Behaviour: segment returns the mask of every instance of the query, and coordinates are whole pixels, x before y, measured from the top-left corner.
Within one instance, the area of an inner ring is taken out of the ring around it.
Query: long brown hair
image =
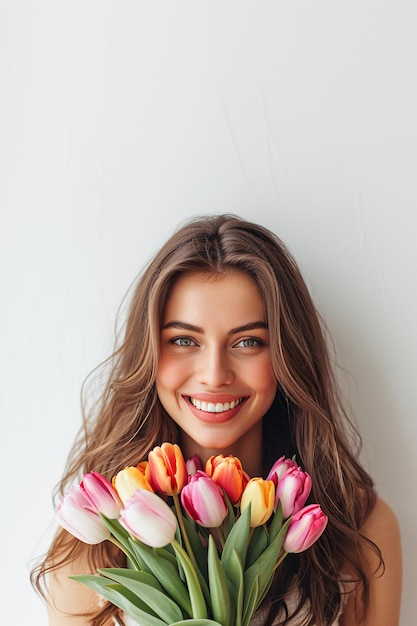
[[[279,607],[285,609],[285,597],[291,584],[299,593],[298,610],[308,605],[307,624],[329,626],[334,620],[341,606],[341,577],[343,571],[360,586],[362,605],[367,608],[369,585],[362,563],[365,540],[358,531],[375,503],[376,497],[371,479],[357,460],[360,443],[359,435],[342,408],[330,361],[325,329],[296,263],[281,240],[265,228],[231,215],[197,217],[178,229],[140,275],[131,292],[129,307],[112,357],[89,378],[84,388],[84,413],[83,426],[74,444],[64,476],[59,484],[55,495],[61,497],[82,474],[95,470],[110,478],[127,465],[133,465],[146,456],[150,449],[164,441],[175,441],[178,437],[175,425],[159,403],[155,389],[161,319],[167,297],[176,279],[186,272],[206,272],[216,274],[234,271],[246,272],[255,280],[265,304],[273,367],[279,386],[276,399],[263,421],[265,473],[280,454],[296,455],[299,464],[314,477],[311,501],[319,502],[329,518],[328,527],[318,542],[303,554],[288,557],[280,569],[267,603],[266,622],[270,624]],[[38,590],[42,590],[42,581],[47,573],[87,553],[91,568],[123,564],[123,556],[106,542],[95,546],[86,546],[60,528],[44,560],[32,573],[32,579]],[[109,604],[90,617],[93,626],[107,626],[115,616],[123,625],[121,611]],[[92,403],[88,401],[91,381],[102,381],[100,395]]]

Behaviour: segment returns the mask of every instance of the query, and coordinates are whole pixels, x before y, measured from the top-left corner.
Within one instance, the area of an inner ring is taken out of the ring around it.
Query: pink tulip
[[[226,516],[228,511],[221,488],[206,474],[201,471],[197,471],[197,473],[190,476],[188,484],[183,489],[181,493],[181,502],[189,516],[201,526],[206,527],[218,527],[222,523]]]
[[[156,446],[153,450],[149,452],[148,458],[151,477],[151,484],[156,490],[166,495],[177,495],[186,483],[188,479],[187,470],[182,452],[178,445],[165,442],[160,447]]]
[[[274,464],[271,469],[267,477],[267,480],[272,480],[276,488],[279,481],[284,475],[288,471],[299,466],[297,463],[291,459],[281,456]]]
[[[307,549],[313,545],[325,530],[329,518],[324,514],[319,505],[315,504],[311,504],[298,511],[291,519],[284,542],[283,547],[285,552],[294,553],[298,553]]]
[[[121,512],[119,521],[126,530],[132,535],[147,545],[155,548],[164,547],[173,541],[177,527],[177,521],[175,516],[168,504],[160,497],[153,492],[143,489],[138,489],[134,494],[127,502]]]
[[[87,498],[79,484],[72,487],[68,493],[62,498],[57,508],[56,515],[56,519],[61,526],[75,537],[87,544],[98,544],[105,540],[110,538],[110,532],[100,517],[96,509]]]
[[[186,460],[186,466],[188,475],[192,475],[197,473],[197,471],[202,470],[203,470],[203,465],[201,459],[198,455],[193,455],[192,457]]]
[[[96,471],[85,475],[80,485],[80,488],[86,498],[94,509],[111,519],[118,519],[122,503],[116,491],[107,479]]]
[[[287,471],[278,482],[276,489],[275,502],[275,509],[279,502],[281,503],[283,518],[287,519],[301,509],[305,504],[311,490],[312,482],[311,477],[298,466]]]

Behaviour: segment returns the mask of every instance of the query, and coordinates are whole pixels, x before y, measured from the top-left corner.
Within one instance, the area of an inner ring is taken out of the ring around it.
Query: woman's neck
[[[259,477],[263,475],[262,429],[262,424],[260,423],[254,426],[246,435],[226,448],[207,448],[198,444],[184,433],[181,433],[180,444],[185,458],[187,459],[195,455],[199,456],[204,466],[209,457],[220,454],[236,456],[241,460],[244,471],[251,477]]]

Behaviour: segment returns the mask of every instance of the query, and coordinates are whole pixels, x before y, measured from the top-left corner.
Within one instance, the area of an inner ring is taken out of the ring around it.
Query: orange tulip
[[[161,492],[166,495],[177,495],[188,481],[188,475],[185,461],[181,450],[178,445],[165,442],[160,447],[158,446],[149,452],[148,458],[151,477],[151,483],[157,491]]]
[[[134,494],[137,489],[144,489],[150,491],[154,491],[144,473],[140,471],[137,467],[130,466],[118,472],[118,474],[112,478],[112,486],[114,487],[123,503],[126,504],[127,500]]]
[[[275,490],[274,483],[270,480],[266,480],[257,477],[251,479],[248,483],[242,495],[241,502],[241,509],[242,513],[251,503],[251,518],[250,527],[255,527],[260,526],[268,521],[272,514],[274,508]]]
[[[136,466],[136,467],[145,477],[151,486],[152,486],[151,479],[151,475],[150,470],[149,461],[140,461]]]
[[[241,462],[238,458],[231,455],[225,457],[221,454],[210,457],[206,464],[205,471],[219,486],[223,488],[232,504],[236,504],[240,499],[247,480],[246,476],[243,470]]]

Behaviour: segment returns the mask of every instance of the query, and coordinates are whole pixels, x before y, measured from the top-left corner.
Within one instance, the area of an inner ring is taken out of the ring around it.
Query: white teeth
[[[190,396],[190,401],[193,405],[200,410],[207,412],[214,413],[220,413],[234,408],[240,404],[243,400],[243,398],[240,398],[234,401],[223,403],[213,403],[204,401],[191,397]]]

